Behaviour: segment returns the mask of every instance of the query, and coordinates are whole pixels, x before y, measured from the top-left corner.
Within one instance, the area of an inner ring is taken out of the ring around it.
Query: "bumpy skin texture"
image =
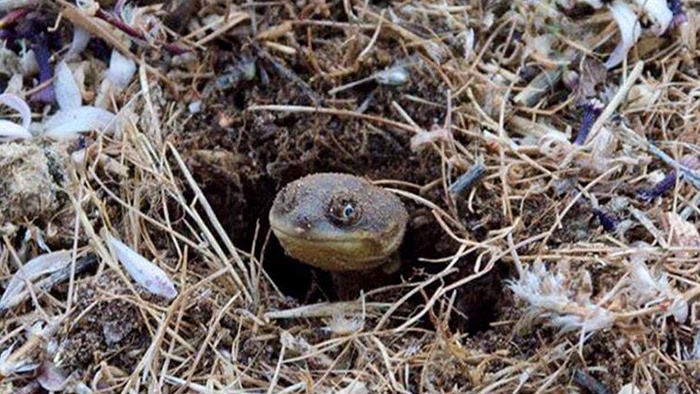
[[[408,218],[407,210],[395,195],[356,176],[337,173],[318,173],[297,180],[289,184],[278,193],[269,215],[271,227],[286,252],[291,256],[310,265],[329,271],[369,270],[383,265],[399,246],[403,238]]]

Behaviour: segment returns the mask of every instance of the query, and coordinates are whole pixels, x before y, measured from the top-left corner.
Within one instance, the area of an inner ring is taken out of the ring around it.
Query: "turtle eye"
[[[354,200],[347,199],[340,199],[332,203],[329,212],[331,218],[337,225],[351,225],[357,222],[361,214],[359,207]]]
[[[355,213],[355,209],[356,210],[353,204],[349,203],[345,205],[345,206],[343,209],[343,217],[347,218],[351,218]]]

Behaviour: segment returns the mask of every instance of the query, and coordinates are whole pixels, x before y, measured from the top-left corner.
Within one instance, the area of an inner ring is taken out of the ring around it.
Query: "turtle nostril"
[[[312,228],[312,224],[311,220],[307,217],[299,217],[295,222],[293,230],[297,236],[303,238],[307,238]]]
[[[312,228],[312,219],[307,215],[301,215],[297,218],[296,222],[296,226],[299,230],[299,232],[303,232],[308,230]]]

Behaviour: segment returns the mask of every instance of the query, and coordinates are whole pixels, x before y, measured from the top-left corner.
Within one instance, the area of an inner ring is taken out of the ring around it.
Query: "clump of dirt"
[[[44,146],[34,141],[27,142],[9,142],[0,144],[0,223],[11,223],[15,224],[37,220],[45,220],[53,215],[60,208],[62,201],[59,190],[65,186],[65,177],[61,161],[57,161],[57,155],[50,151],[58,148],[57,144],[49,144]]]
[[[61,361],[57,365],[66,368],[84,368],[105,361],[119,365],[135,365],[146,344],[142,342],[143,334],[147,327],[136,305],[128,299],[121,299],[113,296],[128,294],[128,290],[122,282],[111,273],[100,277],[96,283],[82,285],[78,290],[76,299],[77,303],[70,318],[72,323],[65,327],[66,331],[58,334],[59,346],[56,358]]]

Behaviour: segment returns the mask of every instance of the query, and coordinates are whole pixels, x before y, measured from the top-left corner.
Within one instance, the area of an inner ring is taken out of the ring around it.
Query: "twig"
[[[404,131],[414,132],[416,131],[414,127],[401,123],[377,116],[364,114],[354,111],[340,109],[316,107],[297,106],[287,105],[254,105],[247,108],[250,111],[273,111],[295,113],[313,113],[340,116],[354,117],[357,118],[394,127]]]
[[[586,144],[593,139],[598,134],[600,130],[615,112],[639,77],[640,77],[644,67],[644,61],[639,61],[628,75],[626,80],[620,87],[614,96],[594,123],[585,141]]]
[[[312,90],[310,86],[295,73],[284,66],[271,56],[259,45],[252,41],[251,46],[256,50],[256,54],[270,63],[279,75],[297,85],[302,91],[306,95],[317,105],[319,106],[323,105],[323,99],[316,92]]]

